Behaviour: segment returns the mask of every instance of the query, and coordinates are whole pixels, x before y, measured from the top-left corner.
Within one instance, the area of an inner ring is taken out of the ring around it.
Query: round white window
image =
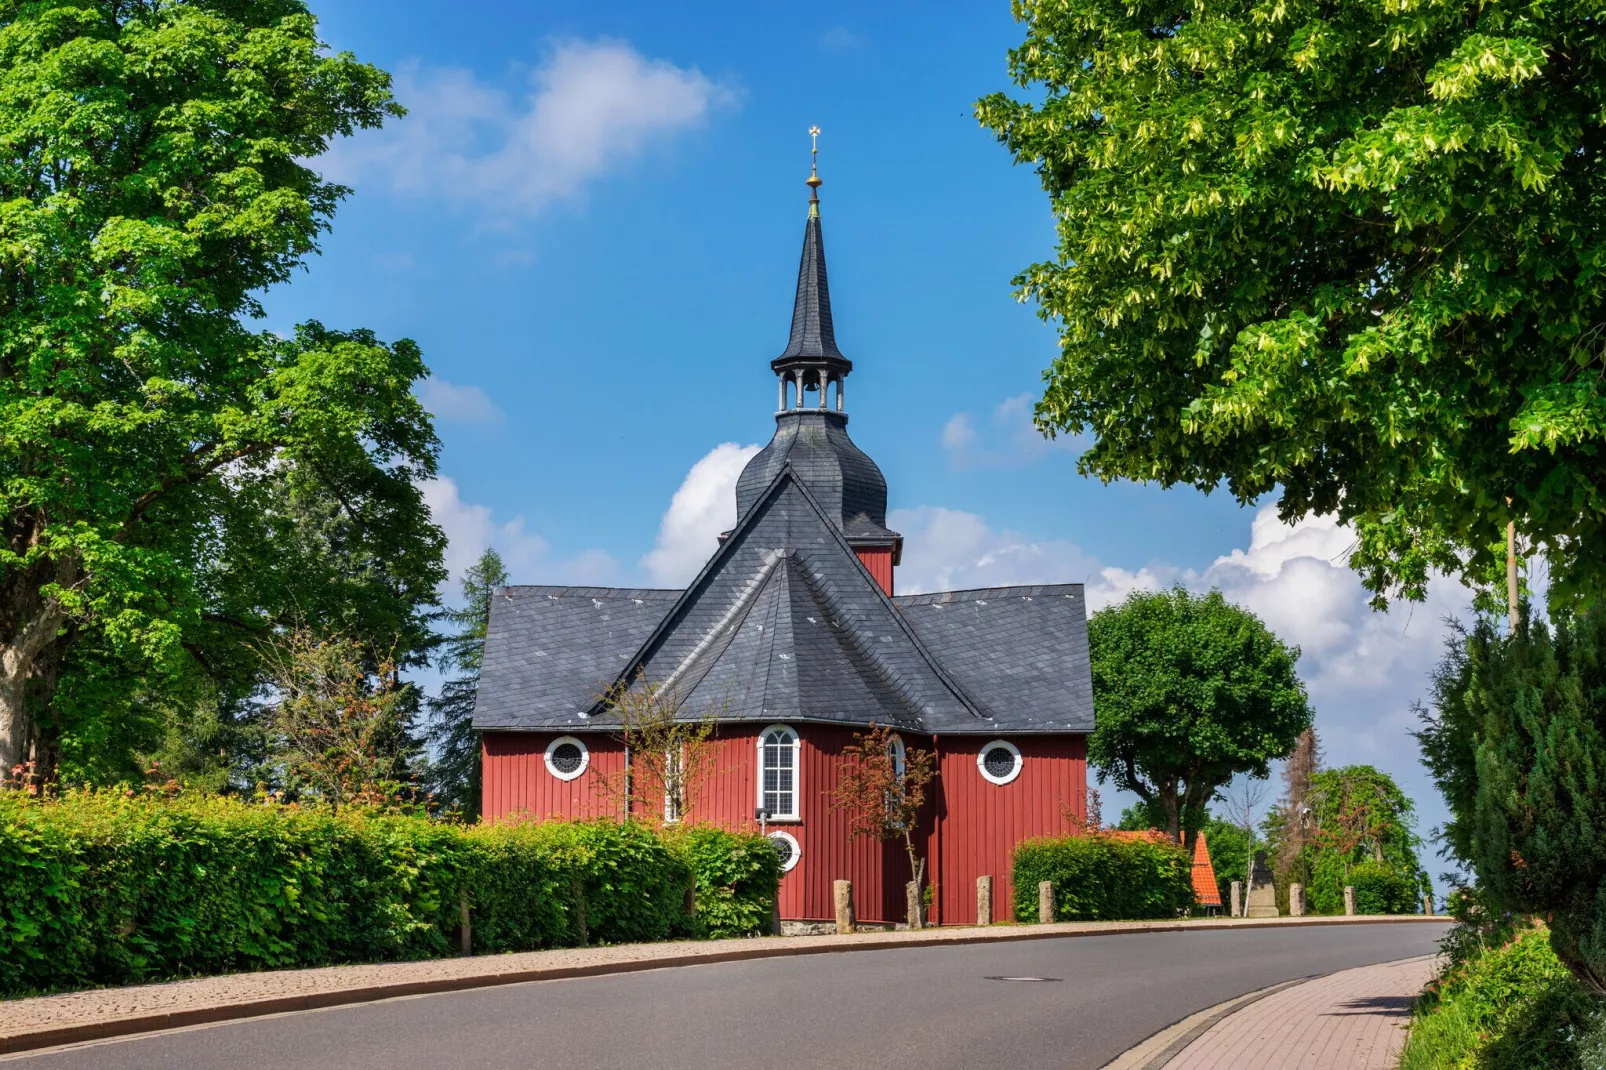
[[[546,766],[551,774],[561,780],[569,781],[579,777],[587,768],[589,761],[589,750],[581,740],[572,736],[563,736],[555,739],[547,746],[544,757]]]
[[[796,839],[788,832],[777,830],[768,834],[769,839],[780,858],[782,871],[787,872],[793,869],[797,864],[800,858],[800,848]]]
[[[982,776],[991,783],[1001,785],[1009,783],[1018,777],[1022,766],[1022,758],[1019,750],[1015,745],[1005,740],[995,740],[986,744],[978,753],[977,762],[978,768]]]

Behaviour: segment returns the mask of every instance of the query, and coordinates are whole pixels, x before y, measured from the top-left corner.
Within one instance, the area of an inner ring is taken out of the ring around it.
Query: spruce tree
[[[466,573],[462,582],[463,606],[445,611],[443,617],[460,629],[443,641],[438,664],[444,674],[455,672],[442,686],[439,695],[430,701],[431,723],[430,740],[435,750],[431,781],[438,801],[469,819],[479,815],[481,788],[481,755],[479,738],[471,723],[482,663],[493,588],[507,584],[508,574],[498,551],[488,547]]]

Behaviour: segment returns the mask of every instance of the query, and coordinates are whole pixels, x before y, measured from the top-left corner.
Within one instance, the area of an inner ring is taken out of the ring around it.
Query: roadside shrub
[[[1596,1070],[1599,1065],[1582,1060],[1593,1033],[1601,1028],[1601,1005],[1557,957],[1543,928],[1523,930],[1510,942],[1449,969],[1420,1001],[1400,1066],[1402,1070],[1454,1070],[1474,1066],[1481,1070]]]
[[[751,833],[735,833],[711,826],[701,825],[674,829],[666,834],[666,843],[687,861],[696,879],[696,935],[717,938],[767,934],[781,873],[779,856],[767,838]]]
[[[1037,918],[1039,882],[1046,880],[1054,882],[1056,921],[1168,918],[1192,906],[1191,857],[1177,844],[1137,838],[1127,839],[1092,833],[1075,837],[1027,839],[1016,846],[1013,861],[1014,910],[1017,920]]]
[[[1351,867],[1347,882],[1354,888],[1357,913],[1364,915],[1383,915],[1417,913],[1421,904],[1417,898],[1418,881],[1388,865],[1368,862]]]
[[[73,792],[43,802],[18,793],[0,793],[0,995],[150,981],[188,975],[435,957],[456,952],[462,902],[470,906],[474,950],[482,953],[729,933],[729,908],[711,893],[707,919],[687,918],[684,897],[697,871],[719,874],[721,849],[742,848],[725,866],[731,901],[767,918],[775,883],[756,870],[748,837],[702,836],[689,851],[639,825],[609,821],[457,827],[414,817],[349,808],[337,814],[213,797],[155,798],[104,792]]]

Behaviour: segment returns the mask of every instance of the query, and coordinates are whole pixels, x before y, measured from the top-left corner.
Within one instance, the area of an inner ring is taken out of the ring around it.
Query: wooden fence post
[[[1238,881],[1232,881],[1230,889],[1230,915],[1236,917],[1240,916],[1242,912],[1241,908],[1242,902],[1242,882]]]
[[[466,888],[460,890],[459,902],[460,924],[459,942],[460,946],[460,954],[467,956],[472,955],[472,932],[468,894]]]
[[[835,880],[833,886],[833,894],[836,924],[838,934],[851,934],[855,932],[852,890],[852,882],[848,880]]]
[[[1054,922],[1054,898],[1053,883],[1049,881],[1044,881],[1039,883],[1038,919],[1040,923],[1046,924]]]
[[[989,875],[977,877],[977,915],[976,924],[981,925],[989,925],[993,923],[993,877]]]
[[[1434,916],[1434,904],[1432,896],[1430,893],[1423,895],[1424,914],[1427,916]]]
[[[1344,886],[1344,906],[1346,916],[1352,916],[1356,914],[1356,909],[1355,894],[1353,886]]]
[[[1295,883],[1290,885],[1290,915],[1296,917],[1305,915],[1304,889],[1303,884]]]

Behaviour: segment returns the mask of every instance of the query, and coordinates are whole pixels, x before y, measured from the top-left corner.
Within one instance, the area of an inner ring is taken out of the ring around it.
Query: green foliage
[[[1600,1063],[1587,1058],[1590,1045],[1597,1047],[1606,1024],[1601,1005],[1554,955],[1543,929],[1521,932],[1510,942],[1450,968],[1422,1000],[1407,1039],[1400,1070],[1458,1070],[1475,1067],[1479,1070],[1598,1070]]]
[[[1093,686],[1099,718],[1087,752],[1100,776],[1160,807],[1166,831],[1177,836],[1203,812],[1211,797],[1237,774],[1266,778],[1270,759],[1286,756],[1313,718],[1303,685],[1294,672],[1299,650],[1282,644],[1255,615],[1228,603],[1217,590],[1197,597],[1180,587],[1161,593],[1135,592],[1120,604],[1097,612],[1089,622]]]
[[[1342,914],[1344,885],[1355,887],[1358,913],[1415,913],[1420,907],[1420,895],[1431,893],[1431,883],[1417,856],[1422,842],[1414,830],[1414,804],[1388,775],[1370,766],[1357,765],[1318,771],[1311,776],[1308,800],[1312,810],[1307,844],[1299,853],[1298,868],[1308,875],[1307,898],[1313,914]]]
[[[208,752],[183,742],[195,710],[219,712],[225,724],[241,720],[260,681],[257,640],[301,619],[396,651],[402,664],[416,664],[428,647],[427,609],[442,578],[443,535],[431,523],[418,483],[434,473],[438,442],[411,387],[428,372],[416,344],[307,323],[287,337],[250,328],[265,288],[286,282],[314,251],[346,189],[324,181],[312,163],[338,137],[398,115],[387,73],[325,48],[303,0],[221,3],[214,0],[6,0],[0,3],[0,526],[0,642],[8,676],[0,695],[0,767],[33,752],[46,772],[63,756],[71,776],[100,781],[130,772],[136,752],[174,745],[190,761]],[[25,677],[36,685],[25,707],[11,687]]]
[[[1193,903],[1190,855],[1175,843],[1092,833],[1080,836],[1029,839],[1017,844],[1013,856],[1014,913],[1018,920],[1038,917],[1038,885],[1045,879],[1054,883],[1056,921],[1168,918],[1187,910]]]
[[[441,956],[456,949],[461,896],[468,896],[476,953],[746,932],[753,917],[768,918],[778,879],[774,852],[758,837],[691,830],[666,841],[644,826],[606,821],[468,827],[361,808],[330,812],[212,797],[162,798],[109,792],[73,792],[43,803],[19,793],[0,793],[0,994],[141,982],[188,975]],[[706,917],[687,918],[684,898],[695,874],[708,887]]]
[[[1058,254],[1016,278],[1019,293],[1059,326],[1060,355],[1049,370],[1037,422],[1045,432],[1092,433],[1078,466],[1096,477],[1215,488],[1224,482],[1242,503],[1279,490],[1284,519],[1335,511],[1359,536],[1350,560],[1377,596],[1421,598],[1435,568],[1482,584],[1501,571],[1507,520],[1547,563],[1555,599],[1606,592],[1606,486],[1598,478],[1606,429],[1602,323],[1606,254],[1603,157],[1596,149],[1606,111],[1606,45],[1589,2],[1350,2],[1014,0],[1026,39],[1008,58],[1023,100],[996,93],[977,102],[976,114],[1019,162],[1036,165],[1058,225]]]
[[[435,666],[443,673],[457,672],[443,683],[439,695],[428,703],[432,721],[428,737],[435,750],[429,772],[432,789],[440,803],[470,819],[480,814],[482,776],[480,738],[472,727],[472,716],[479,680],[492,592],[509,581],[505,565],[496,550],[488,547],[467,571],[462,582],[463,606],[444,611],[444,618],[459,629],[442,643]]]
[[[1260,845],[1260,841],[1251,830],[1247,831],[1241,826],[1212,817],[1202,826],[1224,909],[1230,905],[1230,886],[1233,881],[1239,881],[1246,890],[1249,884],[1249,870],[1253,853]]]
[[[715,938],[749,936],[769,933],[781,872],[779,855],[765,837],[750,833],[736,833],[706,825],[671,826],[663,832],[666,844],[686,861],[696,878],[696,934]]]
[[[1553,630],[1538,622],[1524,622],[1515,635],[1501,638],[1489,622],[1480,620],[1441,669],[1442,688],[1419,736],[1429,768],[1447,791],[1453,815],[1451,843],[1475,872],[1481,889],[1498,909],[1547,917],[1554,949],[1563,962],[1598,986],[1606,987],[1606,625],[1598,613],[1557,621]]]
[[[1348,884],[1354,888],[1357,914],[1378,915],[1416,913],[1420,911],[1419,884],[1416,874],[1403,873],[1392,865],[1372,862],[1363,862],[1353,867],[1348,874]]]

